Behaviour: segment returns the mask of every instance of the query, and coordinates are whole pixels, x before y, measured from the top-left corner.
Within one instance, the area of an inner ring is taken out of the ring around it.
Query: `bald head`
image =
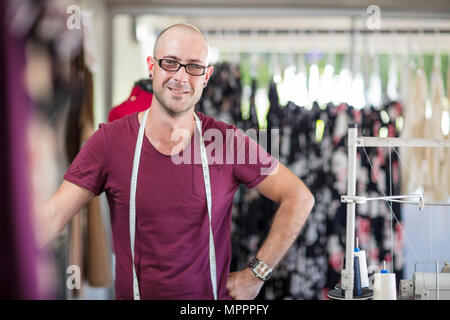
[[[207,40],[204,36],[199,29],[189,24],[183,23],[179,23],[170,26],[166,28],[157,36],[154,47],[153,54],[155,57],[160,55],[161,49],[166,45],[168,41],[175,41],[179,38],[190,37],[188,38],[192,40],[190,46],[194,46],[201,50],[206,52],[206,58],[208,55],[208,45]]]

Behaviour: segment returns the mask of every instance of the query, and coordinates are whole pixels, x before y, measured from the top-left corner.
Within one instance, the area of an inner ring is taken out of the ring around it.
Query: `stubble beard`
[[[166,103],[165,100],[160,93],[160,91],[154,89],[154,98],[156,98],[158,102],[161,107],[170,117],[175,118],[179,117],[183,115],[193,108],[199,100],[200,96],[192,101],[188,101],[188,102],[185,107],[179,110],[174,110],[174,108],[170,108],[170,103]]]

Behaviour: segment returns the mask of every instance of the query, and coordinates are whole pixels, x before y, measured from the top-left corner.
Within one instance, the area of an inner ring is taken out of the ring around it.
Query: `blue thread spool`
[[[358,297],[360,297],[362,294],[361,279],[360,271],[359,258],[356,256],[354,256],[354,281],[353,296]]]

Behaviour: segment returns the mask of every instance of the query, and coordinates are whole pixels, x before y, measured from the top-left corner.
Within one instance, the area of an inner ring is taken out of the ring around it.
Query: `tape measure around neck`
[[[133,275],[133,298],[136,300],[140,300],[140,295],[138,279],[136,273],[134,253],[135,243],[136,219],[136,199],[137,181],[139,166],[141,152],[145,129],[149,109],[147,109],[144,114],[139,130],[135,149],[132,172],[130,191],[129,218],[130,240]],[[216,260],[214,239],[212,229],[212,205],[211,188],[208,161],[202,134],[201,122],[198,117],[194,112],[196,127],[199,133],[201,157],[207,205],[209,222],[209,252],[210,274],[214,299],[217,300],[217,291]]]
[[[212,206],[211,187],[208,162],[205,145],[204,144],[202,132],[201,122],[198,117],[194,112],[196,127],[199,133],[202,166],[203,172],[205,190],[209,220],[209,252],[210,272],[211,282],[213,290],[214,300],[217,300],[217,287],[216,264],[215,246],[212,228]]]

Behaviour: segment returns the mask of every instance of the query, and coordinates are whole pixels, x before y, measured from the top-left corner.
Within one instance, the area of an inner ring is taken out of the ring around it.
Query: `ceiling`
[[[260,10],[277,11],[288,9],[305,10],[305,12],[329,11],[347,11],[347,12],[364,10],[371,5],[376,5],[380,7],[381,11],[387,14],[394,12],[398,14],[417,13],[421,14],[428,13],[433,13],[450,15],[450,0],[429,0],[425,1],[421,0],[356,0],[304,0],[300,1],[296,0],[201,0],[186,0],[182,1],[178,0],[105,0],[110,7],[147,8],[155,7],[188,8],[194,9],[199,8],[218,8],[222,9],[239,8],[252,8],[256,11]]]
[[[304,46],[312,46],[314,38],[322,47],[328,43],[332,49],[343,50],[356,46],[380,48],[384,50],[390,50],[393,44],[402,51],[410,51],[411,44],[420,43],[420,50],[433,51],[437,46],[446,51],[450,49],[450,0],[377,0],[307,0],[303,1],[285,0],[185,0],[104,0],[114,14],[130,14],[134,16],[145,16],[156,33],[173,23],[184,22],[194,25],[207,34],[209,41],[217,46],[231,50],[230,44],[236,43],[233,50],[262,50],[266,51],[277,50],[304,50]],[[381,31],[390,33],[360,41],[348,35],[349,30],[367,30],[368,7],[375,4],[380,8]],[[306,31],[308,39],[300,38],[294,39],[286,32],[298,32]],[[400,34],[393,37],[391,30],[400,31],[408,31],[415,30],[415,34]],[[236,38],[232,33],[238,30],[245,32]],[[250,32],[257,31],[259,36],[255,38]],[[434,35],[436,30],[442,31],[439,37]],[[282,31],[276,36],[269,33]],[[427,35],[422,34],[424,30],[429,31]],[[252,47],[241,45],[252,43]]]

